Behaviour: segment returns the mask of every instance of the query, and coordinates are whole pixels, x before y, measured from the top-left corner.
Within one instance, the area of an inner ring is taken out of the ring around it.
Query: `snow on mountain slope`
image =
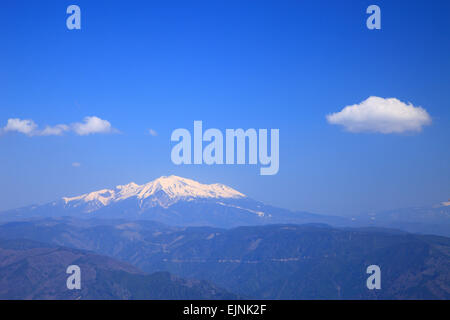
[[[164,176],[143,185],[138,185],[133,182],[125,185],[116,186],[115,189],[105,189],[89,193],[74,197],[62,197],[65,205],[71,207],[77,207],[81,205],[89,205],[91,211],[113,203],[132,198],[138,199],[140,206],[150,207],[158,205],[163,207],[167,207],[181,200],[187,201],[195,199],[225,199],[229,198],[234,199],[245,198],[245,195],[229,187],[222,184],[202,184],[196,181],[172,175],[168,177]]]
[[[450,206],[450,200],[446,202],[442,202],[441,205],[445,207],[448,206]]]

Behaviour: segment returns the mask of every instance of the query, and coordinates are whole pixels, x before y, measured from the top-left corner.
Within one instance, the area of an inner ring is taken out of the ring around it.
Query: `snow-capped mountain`
[[[245,198],[245,195],[229,187],[222,184],[203,184],[193,180],[172,175],[168,177],[164,176],[142,185],[132,182],[128,184],[116,186],[114,189],[105,189],[73,197],[63,197],[64,205],[69,208],[84,207],[84,212],[90,212],[121,201],[129,199],[134,199],[138,204],[139,208],[149,208],[159,206],[166,208],[180,201],[189,201],[201,199],[238,199]]]
[[[312,222],[341,224],[344,219],[301,212],[295,212],[266,205],[261,202],[253,200],[237,190],[222,184],[203,184],[193,180],[171,175],[161,177],[143,185],[139,185],[133,182],[110,189],[104,189],[72,197],[66,197],[48,204],[27,207],[0,213],[0,221],[20,220],[34,218],[70,216],[80,218],[114,219],[135,220],[151,220],[178,226],[199,226],[232,227],[246,225],[257,225],[273,223],[307,223]]]
[[[171,175],[162,177],[141,185],[132,182],[109,189],[104,189],[76,196],[66,197],[44,205],[35,205],[7,211],[0,213],[0,221],[12,221],[51,217],[62,217],[66,216],[80,218],[135,220],[150,220],[176,226],[210,226],[227,228],[231,227],[270,224],[289,224],[322,223],[340,227],[356,227],[367,226],[397,228],[406,231],[450,236],[450,202],[444,202],[437,206],[427,207],[398,209],[374,214],[357,216],[353,219],[326,215],[321,215],[304,212],[296,212],[271,206],[252,199],[240,192],[228,186],[221,184],[203,184],[193,180]]]
[[[450,198],[449,201],[445,202],[441,202],[441,206],[447,207],[450,206]]]

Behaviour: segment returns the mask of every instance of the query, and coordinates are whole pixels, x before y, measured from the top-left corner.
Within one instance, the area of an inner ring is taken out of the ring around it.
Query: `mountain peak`
[[[111,203],[131,198],[136,198],[141,206],[144,201],[153,206],[157,204],[166,207],[181,200],[190,200],[198,198],[213,198],[217,199],[232,198],[243,198],[247,196],[223,184],[203,184],[194,180],[180,177],[173,175],[168,176],[163,176],[145,184],[139,185],[133,182],[123,185],[116,186],[115,189],[104,189],[74,197],[64,197],[63,199],[66,205],[72,205],[77,206],[81,203],[90,203],[93,210]]]

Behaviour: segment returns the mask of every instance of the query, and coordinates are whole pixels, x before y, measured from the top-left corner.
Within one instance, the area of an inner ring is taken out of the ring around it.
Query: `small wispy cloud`
[[[50,126],[46,126],[39,134],[43,136],[54,135],[61,135],[65,132],[70,130],[70,127],[67,125],[61,124],[52,127]]]
[[[115,133],[119,132],[117,129],[113,128],[110,122],[95,116],[88,116],[83,119],[83,122],[79,122],[71,124],[60,124],[53,126],[47,126],[43,129],[38,129],[38,125],[33,120],[29,119],[9,118],[6,125],[0,129],[0,133],[15,132],[21,133],[31,137],[32,136],[59,136],[71,131],[78,135],[81,135]]]
[[[148,131],[148,135],[149,134],[152,136],[156,136],[159,134],[153,129],[149,129]]]
[[[109,121],[101,119],[95,116],[89,116],[85,117],[83,123],[77,123],[73,124],[74,131],[79,135],[86,135],[98,133],[113,133],[118,131],[112,127]]]
[[[76,168],[81,166],[81,163],[77,162],[73,162],[72,165],[73,167],[77,167]]]
[[[23,119],[14,118],[10,118],[12,119],[8,119],[6,126],[2,128],[3,133],[4,132],[17,132],[25,134],[29,136],[32,136],[36,130],[37,126],[34,122],[33,120],[27,119],[21,120]]]
[[[382,98],[373,96],[358,104],[347,106],[340,111],[326,116],[327,121],[331,124],[341,125],[347,130],[351,132],[370,132],[388,134],[392,133],[415,132],[420,132],[423,126],[431,124],[432,120],[427,111],[421,107],[417,107],[409,103],[407,104],[395,98]]]

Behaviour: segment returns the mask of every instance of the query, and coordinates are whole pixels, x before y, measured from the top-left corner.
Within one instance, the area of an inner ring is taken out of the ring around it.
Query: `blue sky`
[[[52,200],[129,182],[144,183],[163,175],[175,174],[208,183],[219,182],[229,185],[256,199],[287,208],[334,214],[351,214],[400,207],[437,204],[450,198],[450,26],[448,1],[159,1],[2,1],[0,13],[0,127],[5,127],[9,118],[32,119],[41,129],[48,125],[81,123],[86,116],[95,116],[107,121],[121,133],[81,135],[68,131],[59,136],[28,136],[14,131],[0,134],[0,210]],[[172,130],[179,128],[192,129],[194,120],[202,120],[205,128],[280,128],[280,171],[274,176],[259,176],[259,166],[194,165],[177,167],[170,160]],[[383,134],[347,131],[341,126],[328,123],[325,115],[341,111],[346,106],[358,104],[370,97],[394,98],[424,108],[433,120],[419,132]],[[82,30],[67,30],[66,25],[66,7],[76,3],[81,9]],[[366,9],[371,3],[381,7],[382,30],[366,29]],[[149,129],[156,131],[156,136],[148,134]]]

